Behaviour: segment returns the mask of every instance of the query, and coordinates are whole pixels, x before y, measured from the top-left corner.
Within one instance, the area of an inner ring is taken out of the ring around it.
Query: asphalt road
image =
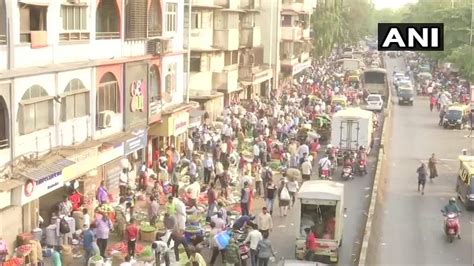
[[[333,181],[339,181],[345,184],[345,199],[346,215],[344,223],[342,248],[341,249],[339,265],[355,265],[358,258],[367,216],[367,212],[370,202],[370,196],[372,189],[374,175],[378,148],[380,141],[380,137],[381,125],[376,135],[374,146],[368,159],[368,173],[365,177],[355,176],[353,180],[347,181],[340,181],[340,175],[341,167],[338,167],[337,171],[333,176]],[[280,217],[278,211],[275,212],[273,217],[274,229],[270,236],[272,242],[277,253],[277,258],[294,259],[295,245],[294,247],[295,236],[298,229],[295,223],[297,215],[300,215],[300,209],[297,203],[294,208],[290,210],[287,217]],[[313,173],[312,179],[318,178]],[[313,170],[317,174],[317,167]]]
[[[389,140],[387,172],[385,176],[385,183],[382,187],[383,196],[376,209],[377,213],[368,254],[368,265],[473,265],[472,224],[474,220],[472,212],[464,211],[461,217],[461,227],[462,239],[448,244],[443,231],[443,218],[440,211],[448,201],[450,197],[456,196],[455,187],[459,164],[457,158],[463,148],[472,149],[472,139],[465,137],[470,132],[462,130],[445,130],[438,126],[438,113],[429,111],[429,103],[427,97],[417,97],[413,106],[402,106],[394,105],[392,136]],[[416,169],[422,161],[426,162],[433,151],[441,161],[438,165],[439,176],[431,184],[428,180],[424,197],[417,190],[417,180]],[[398,59],[386,59],[389,76],[395,70],[404,70],[403,60]]]

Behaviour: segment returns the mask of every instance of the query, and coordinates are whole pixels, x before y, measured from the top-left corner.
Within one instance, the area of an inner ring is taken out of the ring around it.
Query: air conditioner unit
[[[98,122],[99,128],[103,128],[102,129],[111,127],[112,123],[112,118],[115,113],[112,111],[103,111],[99,113],[99,117]]]
[[[158,55],[162,54],[162,40],[158,39],[151,39],[153,40],[149,40],[147,46],[148,53],[154,55]]]

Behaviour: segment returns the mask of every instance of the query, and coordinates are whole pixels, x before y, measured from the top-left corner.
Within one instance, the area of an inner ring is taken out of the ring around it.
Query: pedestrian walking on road
[[[259,228],[259,229],[262,234],[267,233],[269,234],[273,227],[273,224],[272,217],[265,206],[264,208],[263,206],[262,211],[258,216],[257,219],[257,224]]]
[[[287,216],[288,209],[290,204],[291,198],[287,187],[286,180],[282,180],[278,191],[279,201],[280,212],[280,216]]]
[[[265,233],[264,235],[263,233],[263,239],[259,242],[257,247],[258,257],[258,265],[261,266],[268,266],[270,257],[275,256],[275,253],[273,249],[271,241],[268,238],[269,235]]]
[[[252,230],[247,236],[244,242],[249,244],[250,252],[251,266],[257,266],[258,258],[258,252],[257,250],[259,242],[263,239],[263,237],[256,224],[252,224]]]
[[[420,167],[416,171],[418,175],[418,192],[422,191],[421,192],[421,194],[424,195],[424,191],[427,175],[428,177],[428,172],[425,163],[422,163]],[[421,186],[421,190],[420,188]]]
[[[275,195],[276,197],[277,188],[275,184],[274,184],[272,180],[269,180],[266,189],[266,206],[271,216],[273,214]]]
[[[430,173],[430,181],[431,181],[438,176],[437,167],[438,160],[436,158],[435,153],[433,153],[429,160],[428,165],[428,166]]]

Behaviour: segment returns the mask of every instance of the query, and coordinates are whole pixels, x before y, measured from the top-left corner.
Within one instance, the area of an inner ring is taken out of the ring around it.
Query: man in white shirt
[[[259,229],[262,234],[264,233],[268,233],[267,234],[272,230],[273,226],[272,218],[266,207],[263,207],[262,209],[262,213],[259,214],[257,218],[257,222]]]
[[[258,162],[258,161],[260,154],[260,148],[257,142],[255,142],[255,144],[253,146],[253,150],[254,162]]]
[[[319,168],[322,174],[323,171],[328,172],[329,176],[330,174],[329,170],[330,171],[332,163],[331,162],[327,154],[321,159],[320,158],[319,164]]]
[[[306,158],[301,166],[301,169],[303,181],[307,181],[310,180],[311,175],[312,171],[312,165],[310,161]]]
[[[163,260],[166,266],[172,265],[170,263],[169,251],[173,249],[174,243],[172,239],[170,239],[171,233],[172,232],[168,230],[165,234],[160,237],[157,233],[156,239],[158,239],[152,243],[151,247],[154,252],[155,258],[155,262],[157,266],[161,266]]]
[[[251,265],[257,265],[257,264],[258,256],[257,258],[258,253],[257,250],[258,244],[263,238],[262,233],[257,229],[257,225],[253,224],[252,225],[253,230],[248,234],[246,240],[245,238],[245,243],[250,243],[250,249]]]

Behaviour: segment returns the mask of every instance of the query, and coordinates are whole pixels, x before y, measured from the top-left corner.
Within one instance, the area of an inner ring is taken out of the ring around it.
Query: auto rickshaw
[[[348,103],[347,97],[343,95],[335,95],[332,97],[331,104],[333,106],[334,106],[338,104],[342,107],[347,107]]]
[[[321,261],[324,263],[337,263],[339,259],[340,248],[342,244],[345,208],[344,205],[344,186],[343,184],[327,180],[311,180],[303,183],[297,195],[300,205],[301,203],[300,213],[297,217],[296,228],[296,244],[295,257],[300,260],[309,261]],[[317,237],[316,242],[318,245],[315,251],[306,250],[306,239],[311,229]]]
[[[442,124],[444,129],[451,128],[456,128],[461,129],[464,124],[469,120],[470,109],[468,105],[466,105],[458,103],[454,103],[450,105],[449,105],[445,114],[443,120]]]
[[[474,191],[474,156],[461,155],[459,158],[460,167],[459,168],[456,189],[459,198],[463,203],[468,210],[474,208],[474,199],[471,192]]]

